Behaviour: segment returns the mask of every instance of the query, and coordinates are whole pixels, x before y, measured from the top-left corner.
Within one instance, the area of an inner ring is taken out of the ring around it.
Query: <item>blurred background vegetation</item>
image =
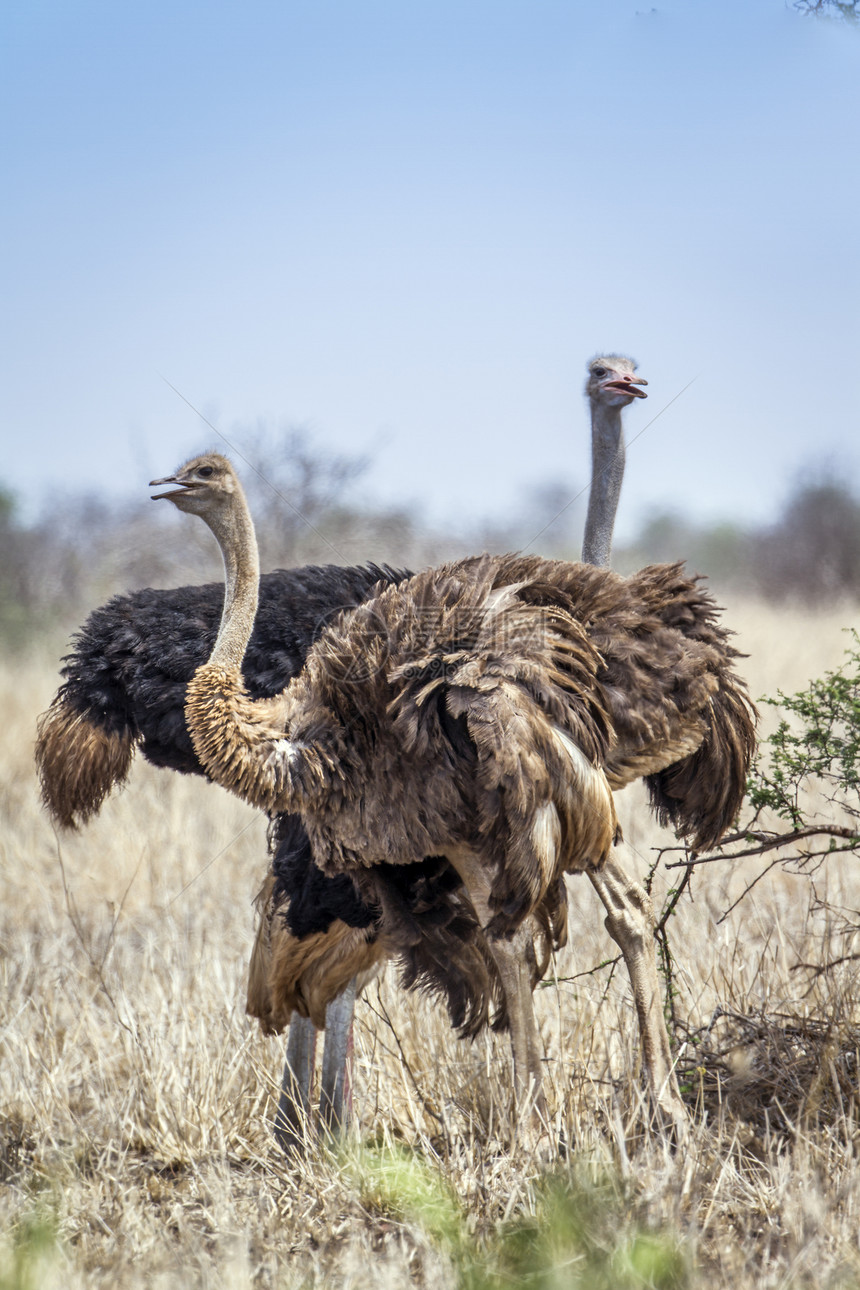
[[[375,506],[362,493],[362,479],[370,463],[366,457],[333,454],[312,441],[304,430],[259,427],[242,435],[245,453],[239,464],[257,524],[263,569],[310,563],[359,563],[372,560],[413,568],[481,550],[526,550],[577,560],[587,501],[585,485],[560,480],[525,492],[519,512],[488,525],[467,514],[444,531],[430,527],[415,510]],[[154,508],[146,496],[138,502],[110,502],[100,496],[65,493],[46,498],[36,518],[24,519],[13,493],[0,485],[0,640],[7,649],[30,646],[39,636],[54,643],[74,629],[90,610],[114,594],[145,586],[168,587],[222,578],[217,548],[202,525],[190,524],[169,506]],[[651,562],[685,559],[691,569],[707,575],[718,598],[744,595],[772,602],[797,602],[809,607],[860,600],[860,498],[852,485],[827,475],[799,479],[775,522],[766,527],[729,523],[701,525],[681,512],[654,512],[631,542],[617,546],[612,561],[624,573]]]

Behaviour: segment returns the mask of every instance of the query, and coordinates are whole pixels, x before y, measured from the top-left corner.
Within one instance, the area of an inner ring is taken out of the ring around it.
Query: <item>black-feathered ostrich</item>
[[[78,827],[97,814],[107,795],[126,780],[137,748],[154,766],[205,775],[191,744],[183,714],[186,685],[213,647],[223,602],[223,586],[209,585],[165,590],[146,589],[115,598],[92,613],[78,634],[63,669],[65,680],[40,722],[36,751],[44,804],[60,827]],[[311,861],[307,836],[298,817],[279,813],[271,820],[272,866],[258,901],[261,916],[249,970],[247,1007],[267,1035],[290,1027],[276,1135],[284,1147],[299,1143],[309,1107],[317,1029],[327,1029],[321,1077],[321,1115],[333,1127],[343,1118],[345,1091],[344,1083],[355,993],[391,953],[374,910],[362,901],[350,879],[325,876]],[[469,903],[450,888],[459,884],[440,860],[430,859],[391,885],[398,907],[400,961],[404,982],[445,994],[453,1023],[464,1036],[478,1032],[495,1005],[497,1024],[504,1025],[504,1012],[493,960],[479,936]],[[365,599],[374,588],[407,576],[388,567],[344,568],[328,567],[275,571],[260,578],[260,606],[242,671],[251,694],[262,699],[279,693],[299,669],[311,643],[332,615]],[[538,953],[547,958],[549,928],[538,936]],[[425,925],[419,935],[412,910],[420,909]],[[438,963],[446,959],[445,981],[439,980]],[[427,927],[428,916],[437,920],[432,932]]]
[[[223,599],[221,583],[164,590],[147,589],[116,597],[92,613],[79,632],[63,669],[65,681],[39,724],[36,753],[44,803],[54,820],[64,828],[80,826],[96,815],[108,794],[127,779],[136,748],[152,764],[184,773],[205,774],[192,747],[183,716],[186,685],[215,643]],[[248,1009],[267,1034],[281,1032],[293,1015],[277,1130],[284,1145],[295,1142],[308,1107],[316,1031],[330,1014],[322,1077],[322,1108],[332,1121],[339,1120],[344,1093],[343,1077],[352,1011],[349,982],[363,983],[387,955],[374,912],[362,903],[350,879],[325,877],[311,862],[307,838],[297,818],[280,815],[272,821],[272,871],[260,895],[261,918],[249,973]],[[406,572],[373,566],[346,568],[330,566],[273,571],[260,579],[260,607],[243,669],[250,692],[260,699],[278,694],[301,667],[309,646],[331,615],[361,602],[378,584],[402,579]]]
[[[389,588],[329,626],[311,648],[302,674],[276,699],[255,703],[242,684],[240,667],[256,613],[258,576],[253,528],[237,478],[226,460],[214,453],[194,460],[165,481],[179,486],[163,496],[207,521],[222,547],[227,577],[224,614],[213,654],[188,687],[186,714],[196,751],[212,777],[257,806],[301,813],[318,866],[330,874],[349,875],[382,914],[382,926],[397,947],[397,872],[441,854],[462,882],[500,979],[512,1035],[517,1104],[540,1106],[540,1064],[532,1007],[531,917],[563,927],[563,871],[590,872],[630,966],[655,1096],[671,1113],[678,1109],[656,989],[649,911],[617,866],[601,877],[616,830],[611,790],[645,775],[656,806],[699,846],[714,844],[739,807],[753,742],[753,714],[710,599],[674,565],[652,567],[626,580],[600,569],[522,557],[482,557],[446,565]],[[592,365],[591,383],[600,383],[618,411],[637,381],[631,371],[604,370],[602,360]]]

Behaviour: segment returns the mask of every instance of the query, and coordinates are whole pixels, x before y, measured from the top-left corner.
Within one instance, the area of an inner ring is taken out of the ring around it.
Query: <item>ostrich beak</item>
[[[647,398],[645,391],[634,387],[648,384],[647,380],[633,376],[621,378],[606,383],[605,388],[629,395],[638,398]]]
[[[151,500],[170,499],[185,495],[197,485],[190,481],[185,481],[174,475],[157,479],[150,481],[149,486],[152,487],[167,484],[178,484],[179,488],[160,493],[153,495]]]

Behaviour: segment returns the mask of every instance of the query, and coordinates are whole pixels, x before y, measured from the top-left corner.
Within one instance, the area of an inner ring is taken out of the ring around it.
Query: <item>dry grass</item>
[[[625,980],[618,970],[579,975],[613,954],[591,886],[572,879],[572,943],[556,967],[562,984],[538,992],[553,1127],[569,1149],[551,1168],[509,1149],[506,1040],[459,1043],[436,1006],[401,992],[391,971],[357,1007],[356,1132],[342,1153],[290,1164],[278,1155],[268,1133],[283,1044],[262,1039],[243,1013],[244,973],[253,929],[251,903],[265,863],[264,828],[251,812],[209,785],[135,766],[130,787],[83,834],[57,839],[38,808],[31,758],[34,723],[56,686],[53,664],[9,666],[2,676],[2,907],[0,927],[0,1288],[83,1287],[455,1286],[787,1286],[860,1285],[857,1058],[860,1017],[855,969],[814,982],[791,967],[819,959],[828,934],[826,905],[812,906],[808,879],[776,872],[726,922],[716,922],[745,878],[716,866],[698,878],[674,921],[680,1016],[692,1040],[682,1057],[697,1121],[689,1144],[677,1152],[647,1126],[638,1090],[635,1022]],[[804,619],[749,605],[734,609],[754,694],[798,687],[840,659],[847,613]],[[634,792],[621,797],[630,861],[643,874],[660,836]],[[818,879],[819,895],[857,909],[860,881],[847,862]]]

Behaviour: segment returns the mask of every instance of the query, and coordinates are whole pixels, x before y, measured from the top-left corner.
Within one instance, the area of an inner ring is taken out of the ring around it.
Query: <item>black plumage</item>
[[[299,938],[326,931],[335,917],[351,928],[368,928],[375,922],[376,912],[362,901],[352,880],[346,875],[327,876],[314,864],[308,835],[299,816],[283,813],[275,817],[271,836],[274,883],[272,896],[274,907],[283,909],[287,927],[294,937]]]

